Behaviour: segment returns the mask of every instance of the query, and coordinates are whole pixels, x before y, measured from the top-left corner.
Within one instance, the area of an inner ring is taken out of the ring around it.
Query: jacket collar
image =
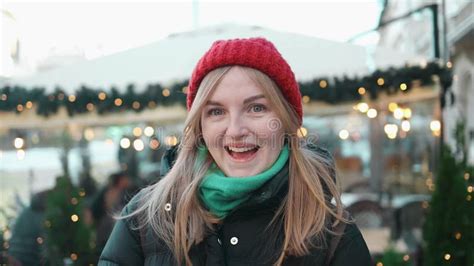
[[[231,213],[232,214],[238,211],[247,210],[251,211],[265,207],[271,209],[280,207],[281,202],[286,196],[288,192],[289,160],[284,167],[273,178],[268,181],[261,187],[252,193],[252,195],[246,202],[242,204]],[[166,151],[161,161],[161,175],[164,176],[172,167],[177,157],[178,145],[176,145]],[[317,153],[322,157],[327,160],[328,165],[331,176],[335,178],[334,162],[333,158],[327,150],[309,142],[306,147]],[[323,188],[327,196],[330,196],[327,187],[324,183]]]

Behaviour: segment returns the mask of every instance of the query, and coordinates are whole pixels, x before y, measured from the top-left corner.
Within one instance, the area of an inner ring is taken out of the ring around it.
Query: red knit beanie
[[[246,39],[242,39],[220,40],[213,43],[211,47],[198,62],[189,81],[187,97],[187,105],[188,111],[191,107],[200,84],[204,77],[211,71],[220,67],[232,65],[238,65],[256,69],[264,73],[272,79],[278,86],[286,99],[296,112],[299,118],[299,123],[301,126],[303,113],[302,108],[301,95],[298,84],[292,71],[289,65],[271,42],[263,38],[250,38]]]

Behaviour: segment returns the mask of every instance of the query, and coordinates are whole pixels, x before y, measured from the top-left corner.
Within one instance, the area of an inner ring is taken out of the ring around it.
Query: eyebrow
[[[247,104],[256,100],[263,98],[265,98],[265,96],[261,94],[253,96],[246,98],[243,102],[243,104]],[[206,105],[211,105],[222,106],[222,104],[218,102],[209,100],[210,101],[207,101]]]

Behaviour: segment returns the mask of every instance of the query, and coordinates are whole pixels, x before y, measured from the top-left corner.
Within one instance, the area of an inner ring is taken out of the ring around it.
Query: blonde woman
[[[302,123],[302,110],[301,95],[292,70],[271,42],[261,38],[216,41],[199,61],[189,82],[187,98],[188,116],[185,122],[185,130],[175,159],[167,158],[174,163],[168,173],[157,183],[142,190],[124,209],[101,256],[99,265],[340,265],[364,266],[371,265],[371,258],[364,240],[354,223],[350,222],[341,205],[331,158],[328,153],[297,136]]]

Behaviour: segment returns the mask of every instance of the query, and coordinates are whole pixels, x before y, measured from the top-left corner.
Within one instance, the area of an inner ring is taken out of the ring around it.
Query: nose
[[[249,133],[248,123],[246,123],[246,118],[244,117],[240,114],[237,114],[229,116],[228,124],[226,130],[226,136],[231,138],[234,139],[238,139],[245,136]]]

